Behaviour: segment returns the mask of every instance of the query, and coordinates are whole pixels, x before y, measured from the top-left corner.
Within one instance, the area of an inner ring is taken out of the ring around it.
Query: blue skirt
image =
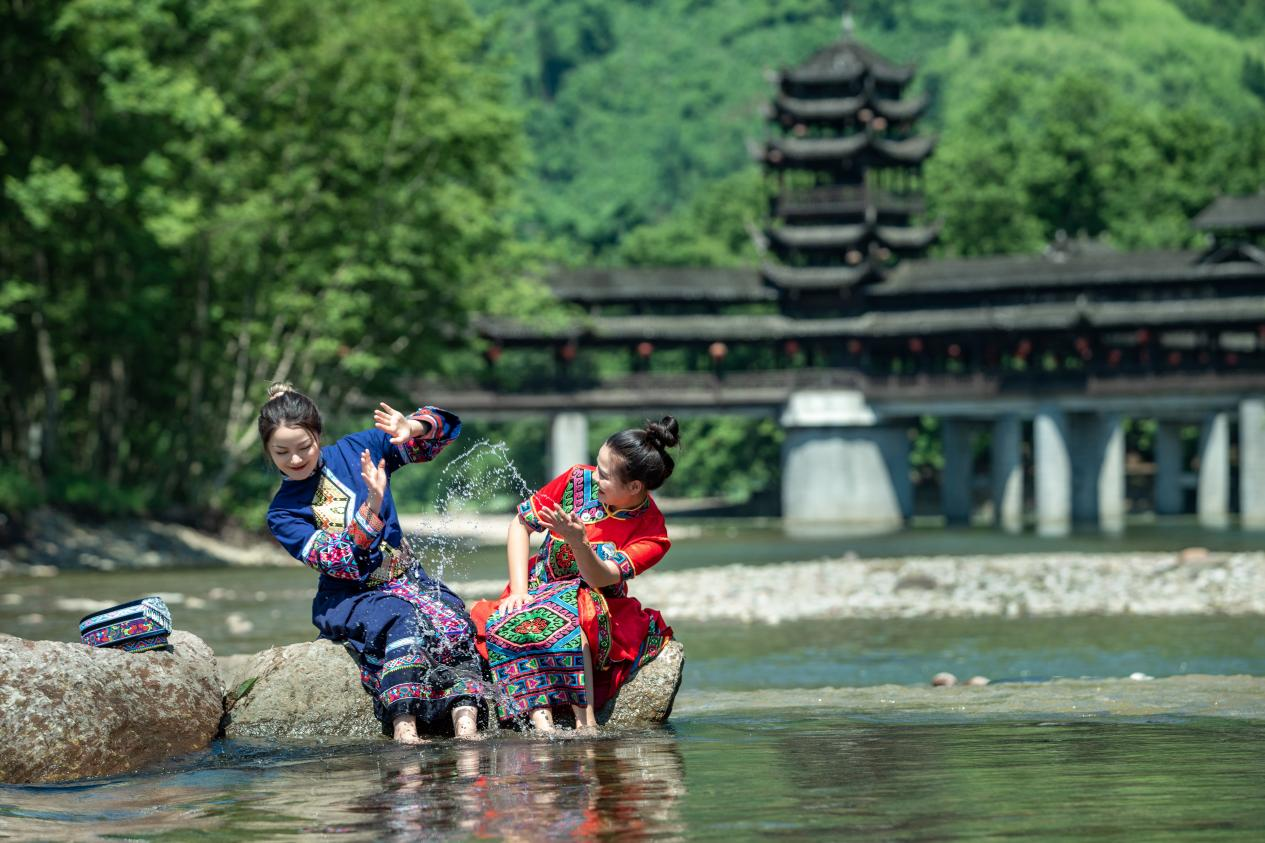
[[[362,684],[373,699],[375,715],[389,735],[392,719],[403,714],[415,715],[427,731],[451,731],[449,714],[452,707],[466,705],[482,707],[485,688],[483,670],[474,639],[474,629],[461,599],[440,582],[419,586],[401,579],[366,591],[342,585],[327,587],[324,581],[313,602],[313,622],[320,632],[320,637],[343,644],[360,668]]]

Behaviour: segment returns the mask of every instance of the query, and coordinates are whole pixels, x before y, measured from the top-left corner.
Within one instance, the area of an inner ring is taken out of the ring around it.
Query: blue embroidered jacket
[[[271,533],[292,556],[321,573],[319,591],[361,591],[389,583],[404,575],[410,565],[389,482],[379,512],[373,517],[367,507],[368,489],[360,473],[360,454],[367,448],[374,463],[385,458],[388,475],[408,463],[430,461],[459,436],[461,425],[457,415],[434,407],[424,407],[409,417],[423,421],[427,432],[398,446],[391,444],[389,435],[375,428],[351,434],[321,449],[321,464],[311,477],[298,481],[284,479],[269,508],[267,522]]]

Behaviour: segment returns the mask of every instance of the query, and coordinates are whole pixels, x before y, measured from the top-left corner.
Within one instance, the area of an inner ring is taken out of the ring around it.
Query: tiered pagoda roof
[[[777,81],[784,88],[833,86],[864,81],[867,77],[882,85],[901,88],[914,77],[915,65],[894,63],[854,38],[849,31],[842,40],[818,50],[798,66],[779,72]]]
[[[914,76],[914,66],[893,63],[854,38],[847,23],[844,38],[775,76],[778,90],[765,112],[771,124],[784,134],[770,138],[753,150],[753,156],[778,178],[779,195],[772,204],[772,219],[764,234],[778,262],[765,265],[765,279],[778,290],[795,291],[794,300],[800,304],[837,305],[852,286],[875,281],[896,258],[922,255],[938,236],[938,227],[912,223],[924,206],[910,176],[883,181],[878,172],[897,169],[916,174],[935,147],[935,138],[910,133],[912,124],[926,111],[927,96],[905,98],[902,91]],[[787,185],[787,173],[804,173]]]
[[[874,114],[894,123],[910,122],[921,117],[929,102],[928,96],[924,94],[905,100],[890,99],[879,97],[868,91],[851,97],[828,97],[817,99],[793,97],[780,92],[765,111],[766,117],[787,127],[797,124],[810,125],[851,122],[858,120],[861,111],[868,109]]]
[[[870,129],[843,137],[781,138],[769,140],[759,154],[764,163],[772,169],[833,170],[845,162],[854,167],[896,166],[922,163],[934,149],[935,139],[930,137],[917,137],[894,139],[880,136]]]
[[[823,226],[802,225],[773,228],[766,233],[774,245],[799,250],[851,248],[873,241],[895,249],[921,249],[931,244],[938,236],[940,226],[887,226],[867,223],[849,225]]]

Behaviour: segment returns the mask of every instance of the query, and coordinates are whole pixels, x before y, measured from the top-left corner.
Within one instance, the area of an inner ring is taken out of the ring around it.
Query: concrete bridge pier
[[[1125,485],[1125,447],[1122,417],[1115,413],[1073,415],[1068,420],[1068,428],[1071,435],[1073,468],[1072,473],[1072,514],[1075,521],[1098,525],[1104,532],[1119,533],[1124,531],[1126,508]]]
[[[1053,405],[1042,405],[1036,412],[1033,424],[1037,533],[1042,536],[1054,537],[1068,535],[1071,526],[1072,476],[1066,416],[1063,410]]]
[[[1252,398],[1242,401],[1239,406],[1239,446],[1240,524],[1245,529],[1265,529],[1265,399]]]
[[[1156,468],[1153,495],[1156,515],[1177,515],[1182,513],[1184,508],[1183,477],[1184,472],[1182,446],[1180,435],[1181,424],[1177,422],[1160,419],[1157,423],[1154,446]]]
[[[941,419],[941,427],[944,464],[941,473],[941,492],[942,510],[949,525],[969,525],[972,512],[973,462],[972,435],[975,431],[975,425],[968,421],[956,419]]]
[[[1024,483],[1022,457],[1022,421],[1015,413],[999,416],[993,423],[991,454],[992,495],[996,526],[1008,533],[1020,533],[1023,528]]]
[[[1198,523],[1203,527],[1220,528],[1228,526],[1229,520],[1230,473],[1229,458],[1229,420],[1227,412],[1214,412],[1206,418],[1201,429],[1199,448],[1199,464],[1197,494]]]
[[[590,464],[593,456],[589,454],[587,441],[589,429],[588,418],[583,412],[562,412],[553,416],[550,426],[550,433],[548,463],[551,477],[555,477],[577,463]]]
[[[882,425],[861,392],[850,390],[809,390],[792,393],[781,419],[787,434],[783,448],[782,499],[784,524],[793,532],[836,529],[866,531],[898,529],[912,513],[912,489],[909,478],[908,461],[909,442],[904,426]]]

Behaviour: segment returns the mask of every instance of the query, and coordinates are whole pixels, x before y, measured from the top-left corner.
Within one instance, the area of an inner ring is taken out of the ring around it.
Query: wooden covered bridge
[[[921,165],[935,144],[913,130],[926,101],[903,96],[914,69],[891,63],[848,35],[781,75],[768,114],[772,137],[752,151],[776,185],[763,238],[768,262],[757,268],[589,269],[561,272],[549,279],[554,292],[582,313],[563,326],[488,320],[480,328],[491,343],[487,383],[430,393],[473,416],[551,415],[555,464],[592,458],[581,451],[589,413],[774,413],[786,429],[782,477],[783,516],[792,524],[881,528],[899,525],[912,514],[907,430],[919,416],[940,418],[944,437],[943,508],[951,522],[971,514],[973,434],[990,429],[992,508],[999,526],[1015,532],[1025,521],[1023,453],[1031,446],[1036,529],[1043,534],[1065,534],[1076,520],[1122,530],[1126,508],[1124,418],[1157,420],[1154,507],[1163,514],[1183,511],[1186,466],[1179,429],[1197,423],[1201,431],[1195,465],[1195,509],[1203,525],[1228,525],[1234,497],[1245,528],[1265,525],[1265,196],[1218,199],[1191,222],[1209,241],[1200,250],[1121,253],[1081,240],[1058,240],[1039,255],[951,259],[926,259],[939,227],[922,219]],[[496,368],[518,353],[546,363],[522,392],[496,388]],[[1231,490],[1233,454],[1237,455],[1238,495]]]

